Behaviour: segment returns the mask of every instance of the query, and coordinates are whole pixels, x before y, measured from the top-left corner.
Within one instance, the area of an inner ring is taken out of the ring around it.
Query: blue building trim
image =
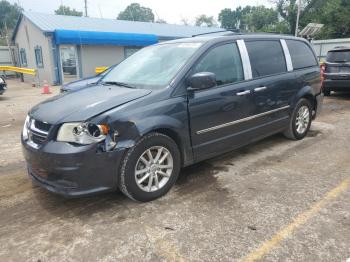
[[[123,33],[108,32],[90,31],[68,30],[55,30],[54,34],[55,36],[55,41],[56,45],[65,44],[69,44],[100,45],[107,45],[130,46],[145,46],[154,44],[158,42],[158,36],[151,34],[145,34]]]

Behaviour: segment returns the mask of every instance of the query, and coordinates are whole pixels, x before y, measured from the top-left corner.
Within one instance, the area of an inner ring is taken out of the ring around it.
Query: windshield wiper
[[[137,88],[134,86],[130,85],[126,83],[114,81],[105,81],[107,82],[102,82],[103,85],[113,85],[125,87],[130,88]]]

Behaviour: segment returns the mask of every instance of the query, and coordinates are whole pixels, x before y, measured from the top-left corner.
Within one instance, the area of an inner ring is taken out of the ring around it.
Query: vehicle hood
[[[64,93],[47,100],[37,105],[30,110],[29,115],[35,119],[52,124],[55,124],[63,122],[68,122],[83,121],[95,116],[106,111],[147,95],[151,93],[151,90],[126,88],[117,86],[107,86],[100,85],[73,92]]]
[[[96,84],[101,78],[101,76],[93,76],[95,77],[86,78],[72,82],[69,83],[62,86],[61,89],[61,90],[66,91],[77,90],[81,88],[86,87],[90,85]]]

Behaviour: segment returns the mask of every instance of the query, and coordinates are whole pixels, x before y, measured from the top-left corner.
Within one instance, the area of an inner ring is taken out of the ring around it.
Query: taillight
[[[320,76],[321,82],[323,85],[324,78],[325,80],[325,75],[326,65],[327,64],[323,63],[320,65]]]

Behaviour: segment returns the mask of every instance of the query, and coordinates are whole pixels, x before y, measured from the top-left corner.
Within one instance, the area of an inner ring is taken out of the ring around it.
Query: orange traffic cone
[[[51,94],[51,92],[48,84],[47,81],[44,81],[44,84],[42,88],[42,94]]]

